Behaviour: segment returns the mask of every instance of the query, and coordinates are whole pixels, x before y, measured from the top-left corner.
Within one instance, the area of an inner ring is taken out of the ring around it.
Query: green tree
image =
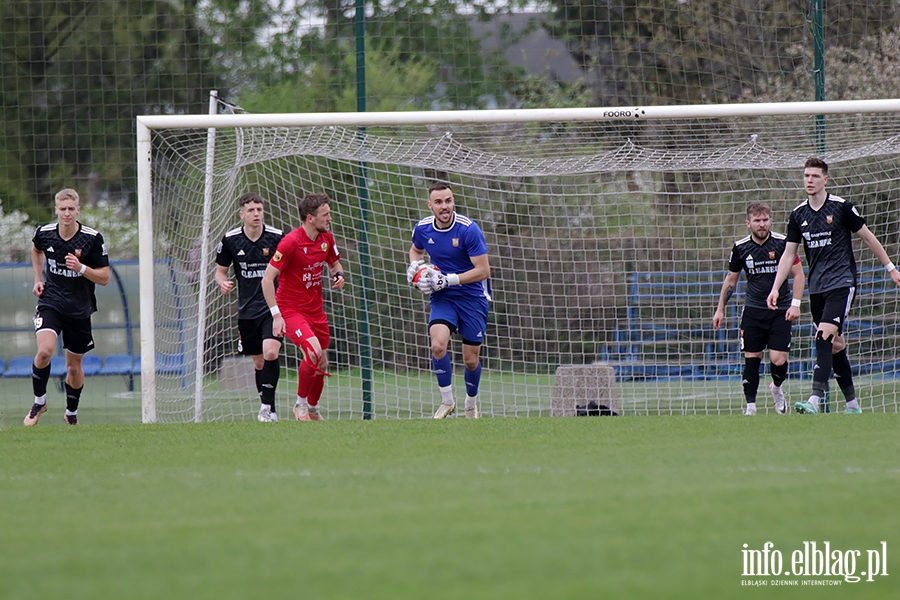
[[[771,85],[795,85],[798,68],[813,69],[792,49],[811,40],[810,13],[813,4],[808,0],[662,0],[653,3],[634,0],[551,0],[553,18],[559,24],[551,31],[568,43],[572,53],[587,71],[595,105],[624,106],[631,104],[655,104],[732,102],[768,91]],[[894,23],[894,5],[890,0],[861,3],[851,0],[836,0],[826,3],[824,31],[827,46],[831,40],[845,47],[855,47],[863,36],[885,30]]]
[[[477,6],[452,0],[393,0],[368,5],[365,29],[367,63],[378,62],[377,69],[392,67],[403,71],[405,62],[418,67],[426,66],[433,71],[431,89],[423,90],[414,103],[421,107],[478,108],[514,92],[524,74],[509,70],[502,58],[502,48],[490,54],[483,53],[469,26],[474,18],[490,20],[497,11],[511,10],[511,6],[495,7],[493,2]],[[225,53],[235,54],[231,48],[220,46],[218,62],[228,60],[243,97],[248,93],[260,94],[269,87],[296,84],[323,88],[317,94],[318,102],[305,109],[322,111],[355,110],[355,103],[339,110],[337,106],[356,82],[356,37],[355,2],[351,0],[301,0],[292,13],[284,13],[280,2],[271,5],[269,17],[249,24],[252,28],[267,23],[277,31],[268,38],[245,39],[239,42],[242,57],[227,59]],[[229,33],[234,27],[243,31],[242,11],[236,9],[227,17],[218,9],[206,12],[205,20],[220,30],[212,35],[214,39],[239,39],[239,32]],[[371,96],[378,72],[367,75],[367,93],[378,105],[390,105],[392,100]],[[387,91],[398,105],[406,103],[412,94],[402,86]],[[215,0],[217,8],[232,0]]]
[[[238,100],[241,107],[252,112],[291,112],[356,111],[355,80],[351,77],[355,67],[355,58],[352,52],[346,52],[338,69],[347,74],[344,87],[332,91],[326,81],[329,75],[327,66],[321,64],[313,65],[305,71],[304,76],[272,85],[261,89],[252,89],[239,93]],[[433,92],[438,70],[437,66],[428,60],[401,60],[396,51],[388,52],[370,50],[366,52],[368,80],[367,93],[369,98],[368,109],[372,111],[383,111],[427,109],[426,102]],[[402,90],[402,97],[397,91]]]
[[[205,111],[206,91],[217,84],[210,64],[201,51],[205,37],[193,16],[197,0],[189,0],[179,5],[165,0],[66,0],[52,3],[13,0],[2,3],[0,25],[0,66],[3,84],[0,90],[0,115],[6,134],[6,151],[0,154],[0,190],[10,211],[20,207],[40,215],[51,208],[53,195],[61,187],[77,187],[88,200],[106,196],[117,200],[129,196],[134,184],[134,117],[140,114]]]

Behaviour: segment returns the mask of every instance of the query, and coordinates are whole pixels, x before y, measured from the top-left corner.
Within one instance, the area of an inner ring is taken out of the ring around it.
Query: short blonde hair
[[[73,200],[80,205],[80,200],[79,195],[76,190],[69,188],[61,190],[55,195],[55,201],[58,202],[65,200]]]

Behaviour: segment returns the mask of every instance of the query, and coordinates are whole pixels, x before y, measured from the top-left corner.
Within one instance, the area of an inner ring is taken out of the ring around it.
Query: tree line
[[[348,0],[182,0],[11,0],[0,5],[0,116],[6,140],[0,151],[0,197],[3,211],[24,210],[37,219],[49,218],[53,192],[64,186],[78,187],[86,198],[127,206],[135,201],[134,117],[141,114],[205,113],[210,89],[254,112],[356,110],[355,3]],[[504,13],[535,9],[525,1],[390,0],[368,4],[366,28],[367,98],[369,110],[480,108],[501,100],[501,106],[621,105],[751,101],[779,98],[805,100],[813,99],[811,5],[808,0],[662,0],[653,3],[634,0],[551,0],[531,28],[542,27],[565,44],[585,75],[579,83],[554,82],[509,66],[502,52],[528,32],[510,32],[501,25]],[[829,98],[889,96],[894,64],[900,61],[894,4],[891,0],[825,2],[824,33],[828,55]],[[485,53],[470,31],[473,20],[495,21],[504,45]]]

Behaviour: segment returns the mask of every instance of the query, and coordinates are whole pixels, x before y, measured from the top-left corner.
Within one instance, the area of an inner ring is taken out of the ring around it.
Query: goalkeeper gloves
[[[439,272],[434,272],[429,279],[432,292],[440,291],[450,286],[456,285],[460,285],[459,274],[446,274]]]
[[[431,277],[431,271],[424,273],[419,279],[415,285],[423,294],[428,295],[433,292],[433,283]]]
[[[425,262],[424,260],[417,260],[411,262],[407,269],[407,277],[408,283],[412,284],[413,279],[415,275],[419,269]]]

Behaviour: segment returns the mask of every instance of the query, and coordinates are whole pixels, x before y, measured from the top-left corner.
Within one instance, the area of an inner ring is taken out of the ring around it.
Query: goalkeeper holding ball
[[[490,296],[490,271],[485,238],[477,224],[470,219],[454,212],[455,200],[450,185],[438,182],[430,187],[428,206],[434,214],[420,220],[414,227],[407,278],[410,284],[423,265],[426,251],[436,269],[426,270],[415,283],[416,287],[425,294],[430,294],[429,332],[431,341],[432,364],[441,394],[441,403],[433,418],[442,419],[452,415],[456,408],[451,387],[453,369],[447,350],[452,333],[458,333],[462,339],[466,389],[465,414],[467,418],[478,418],[477,399],[481,373],[480,351],[486,329]]]

